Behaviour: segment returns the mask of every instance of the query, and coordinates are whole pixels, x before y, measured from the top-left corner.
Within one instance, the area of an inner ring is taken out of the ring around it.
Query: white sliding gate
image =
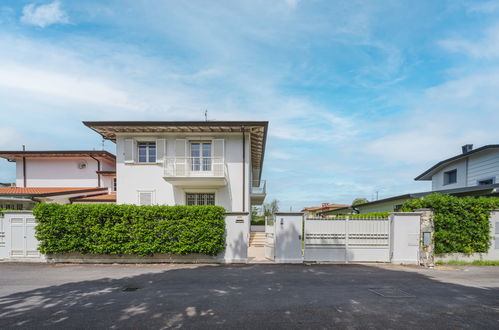
[[[317,262],[390,262],[390,220],[386,218],[362,219],[350,219],[347,217],[343,219],[305,219],[304,247],[304,261]]]
[[[35,233],[36,220],[31,211],[4,211],[4,216],[0,223],[0,259],[16,261],[44,261],[45,257],[38,250],[38,241],[36,240]]]

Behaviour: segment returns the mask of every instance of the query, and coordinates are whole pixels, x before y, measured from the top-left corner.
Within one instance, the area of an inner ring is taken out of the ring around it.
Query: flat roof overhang
[[[253,170],[258,176],[255,180],[260,181],[262,172],[267,135],[268,127],[268,121],[84,121],[83,124],[96,132],[106,139],[116,142],[116,135],[122,133],[159,133],[227,133],[246,132],[250,134],[251,157]]]

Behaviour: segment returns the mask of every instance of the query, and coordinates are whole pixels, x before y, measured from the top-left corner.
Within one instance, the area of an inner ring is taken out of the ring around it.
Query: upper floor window
[[[455,169],[450,171],[444,172],[444,185],[452,184],[457,182],[457,169]]]
[[[191,142],[191,171],[211,171],[212,161],[212,147],[211,142]]]
[[[138,155],[138,162],[143,163],[155,163],[156,161],[156,143],[154,142],[139,142],[137,143]]]
[[[487,185],[494,184],[495,182],[495,178],[488,178],[486,179],[478,180],[478,185]]]

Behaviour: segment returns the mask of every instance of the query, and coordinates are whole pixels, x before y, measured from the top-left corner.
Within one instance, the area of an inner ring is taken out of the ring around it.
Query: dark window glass
[[[155,142],[138,142],[137,146],[138,150],[138,161],[141,163],[155,163],[156,161],[156,146]]]
[[[457,182],[457,170],[454,170],[450,171],[444,172],[444,185],[452,184]]]

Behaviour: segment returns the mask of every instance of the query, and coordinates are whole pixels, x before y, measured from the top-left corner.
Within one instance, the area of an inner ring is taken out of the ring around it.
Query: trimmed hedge
[[[408,201],[402,206],[402,211],[410,211],[421,208],[429,208],[433,210],[435,230],[434,238],[435,244],[435,253],[439,254],[444,253],[487,253],[491,242],[490,231],[490,222],[489,220],[491,211],[499,208],[499,198],[489,197],[457,197],[435,193],[421,198]]]
[[[225,209],[217,206],[149,206],[98,204],[93,205],[77,204],[66,205],[50,204],[39,204],[34,207],[33,213],[37,219],[36,236],[39,242],[39,251],[44,254],[79,252],[85,254],[108,254],[112,255],[135,254],[143,256],[158,253],[164,253],[182,255],[193,253],[197,253],[214,256],[225,249]]]

